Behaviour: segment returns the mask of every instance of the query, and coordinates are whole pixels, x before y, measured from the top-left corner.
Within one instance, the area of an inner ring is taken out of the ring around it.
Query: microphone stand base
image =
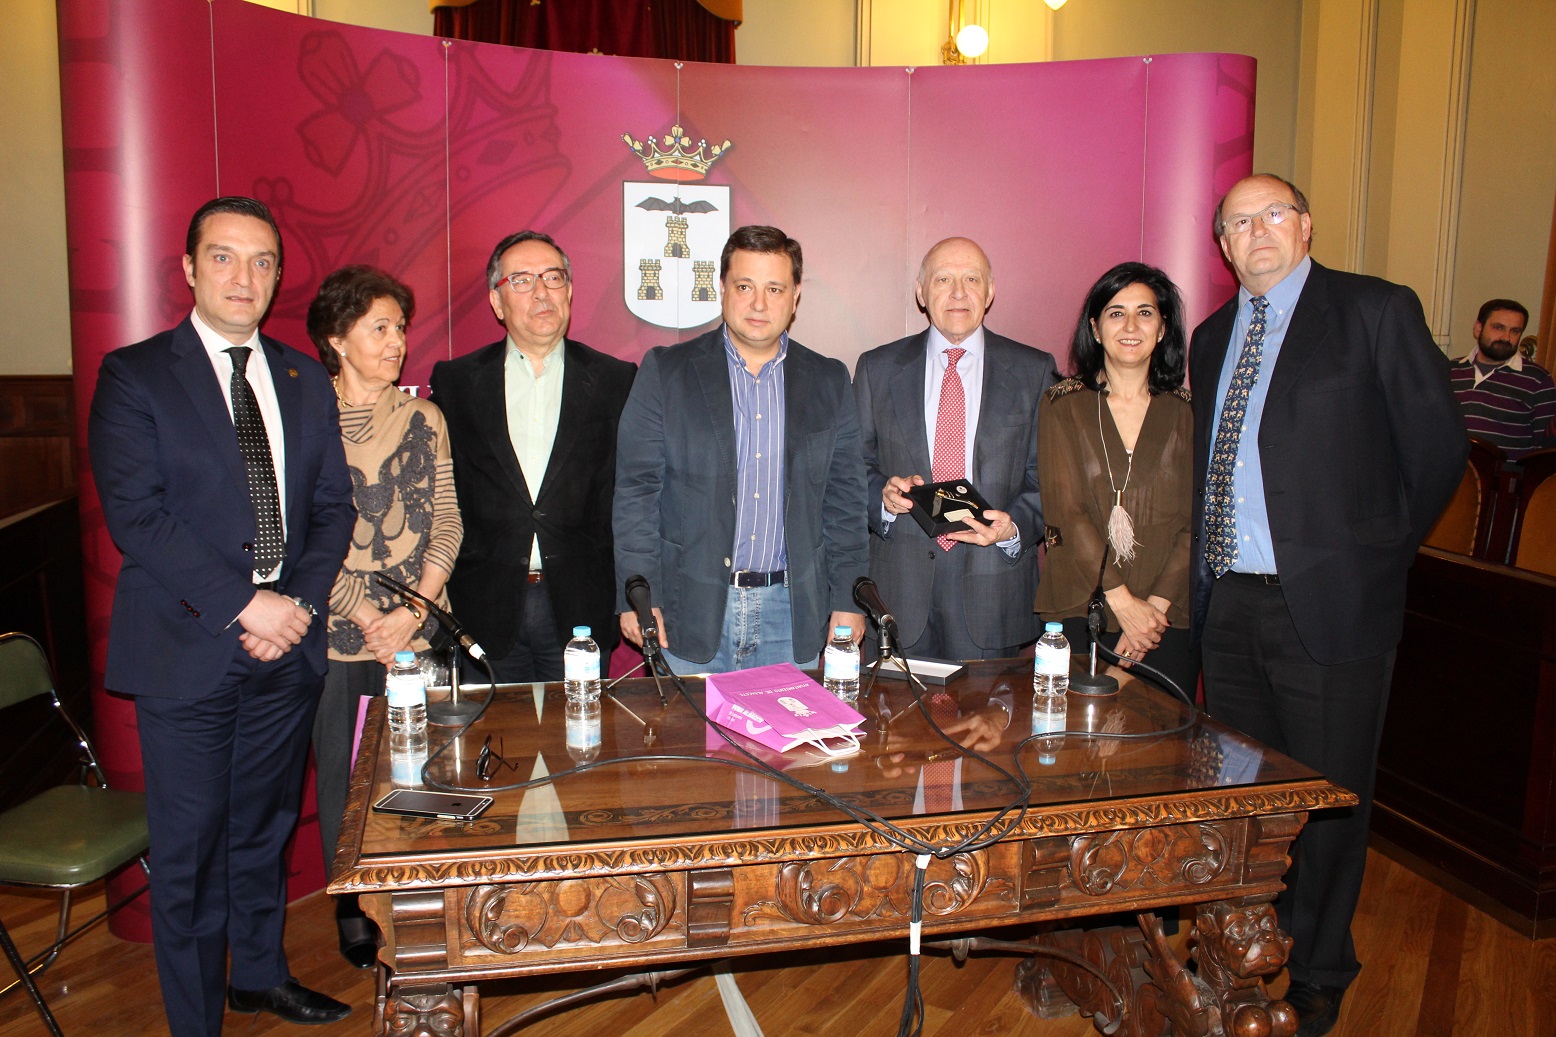
[[[1113,677],[1106,674],[1083,674],[1070,676],[1069,691],[1075,694],[1092,697],[1102,697],[1119,693],[1119,682]]]
[[[449,701],[429,702],[426,707],[428,723],[433,725],[444,727],[458,727],[464,725],[480,712],[483,707],[483,702],[462,698],[458,701]]]

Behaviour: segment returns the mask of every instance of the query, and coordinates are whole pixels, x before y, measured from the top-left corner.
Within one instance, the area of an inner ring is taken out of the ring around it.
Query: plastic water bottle
[[[823,687],[843,702],[851,704],[857,701],[860,685],[860,655],[858,646],[853,641],[850,627],[842,625],[834,627],[833,637],[825,647],[823,665]]]
[[[397,652],[386,681],[391,754],[403,755],[427,754],[428,744],[426,701],[426,686],[415,652],[405,650]]]
[[[601,693],[601,662],[599,645],[591,638],[591,628],[583,625],[573,627],[573,637],[564,649],[564,685],[568,704],[591,702],[598,704]]]
[[[1057,753],[1063,747],[1066,724],[1065,714],[1040,711],[1040,703],[1035,698],[1032,719],[1032,730],[1039,763],[1046,766],[1057,763]]]
[[[1034,719],[1039,715],[1063,718],[1066,714],[1071,650],[1060,622],[1047,622],[1045,632],[1035,647],[1034,680]],[[1058,729],[1063,729],[1062,721]]]
[[[599,698],[568,700],[565,707],[566,748],[569,755],[577,763],[585,763],[593,760],[599,755],[601,746],[601,705]]]

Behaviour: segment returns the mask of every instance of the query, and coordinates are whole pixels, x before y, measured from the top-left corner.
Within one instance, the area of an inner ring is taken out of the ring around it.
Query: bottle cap
[[[394,657],[396,664],[414,664],[416,660],[415,652],[408,650],[402,650],[396,652]]]
[[[833,634],[834,638],[851,637],[851,627],[840,625],[834,628]]]
[[[1062,632],[1063,626],[1061,622],[1054,621],[1045,622],[1045,632],[1051,633],[1058,632]]]
[[[573,628],[573,634],[575,638],[590,637],[592,632],[591,627],[584,625],[578,625]]]

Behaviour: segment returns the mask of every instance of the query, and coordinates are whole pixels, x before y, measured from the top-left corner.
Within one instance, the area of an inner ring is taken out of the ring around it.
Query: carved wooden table
[[[391,786],[382,698],[373,700],[356,766],[330,893],[357,893],[385,934],[375,1033],[481,1034],[478,985],[483,980],[574,970],[659,969],[736,955],[906,936],[912,896],[914,859],[862,824],[771,777],[727,767],[709,758],[741,759],[677,697],[662,708],[651,681],[625,682],[604,697],[600,765],[576,773],[565,742],[562,686],[510,686],[432,767],[438,780],[477,789],[557,774],[554,783],[494,794],[495,805],[473,824],[400,817],[368,809]],[[1130,1034],[1226,1034],[1289,1036],[1296,1028],[1288,1005],[1268,1001],[1261,979],[1283,966],[1291,941],[1276,928],[1271,902],[1288,864],[1287,849],[1311,810],[1352,804],[1354,797],[1302,766],[1203,716],[1180,732],[1126,742],[1069,736],[1060,746],[1028,744],[1018,755],[1032,780],[1031,795],[997,843],[930,863],[924,894],[924,932],[963,937],[941,946],[1038,952],[1018,967],[1017,982],[1032,1009],[1048,1015],[1064,999],[1095,1016],[1099,1029]],[[941,846],[964,841],[1008,805],[1016,790],[998,771],[939,739],[905,685],[882,680],[860,710],[870,716],[864,752],[844,761],[789,760],[790,772]],[[1030,659],[970,664],[970,673],[944,689],[962,720],[982,734],[987,758],[1014,772],[1017,745],[1031,733]],[[1127,680],[1119,696],[1094,701],[1071,695],[1069,730],[1166,731],[1192,720],[1187,708],[1145,684]],[[988,939],[996,927],[1176,905],[1200,904],[1190,942],[1199,966],[1194,976],[1172,957],[1153,915],[1133,927],[1090,932],[1031,926],[1017,943]],[[486,737],[510,767],[485,784],[476,777],[476,756]],[[700,703],[701,682],[687,682]]]

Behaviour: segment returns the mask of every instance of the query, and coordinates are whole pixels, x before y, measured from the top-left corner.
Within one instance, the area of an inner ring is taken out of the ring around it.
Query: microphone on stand
[[[878,631],[880,657],[891,655],[900,647],[897,623],[883,602],[876,584],[869,576],[861,576],[854,582],[853,599],[865,612]]]
[[[1110,675],[1097,673],[1098,648],[1104,625],[1105,598],[1103,593],[1102,580],[1107,562],[1107,549],[1104,548],[1102,565],[1097,583],[1087,603],[1086,619],[1090,640],[1090,672],[1071,677],[1069,687],[1079,695],[1102,696],[1116,694],[1119,690],[1118,681]]]
[[[485,652],[464,629],[453,615],[426,596],[382,572],[376,575],[378,582],[405,598],[414,600],[422,604],[456,643],[485,669],[493,694],[497,682]],[[460,688],[458,651],[454,651],[450,671],[450,698],[446,701],[428,702],[427,713],[429,722],[439,726],[456,727],[469,723],[484,710],[486,702],[472,702],[462,697]]]
[[[486,653],[470,636],[455,617],[426,596],[385,574],[379,573],[375,575],[379,583],[401,595],[414,600],[425,606],[449,635],[476,660],[484,660]]]
[[[660,681],[660,669],[669,670],[662,657],[657,622],[653,611],[650,584],[642,574],[634,574],[625,580],[625,594],[629,606],[635,614],[641,631],[643,652],[650,676],[654,678],[662,706],[666,700]]]

